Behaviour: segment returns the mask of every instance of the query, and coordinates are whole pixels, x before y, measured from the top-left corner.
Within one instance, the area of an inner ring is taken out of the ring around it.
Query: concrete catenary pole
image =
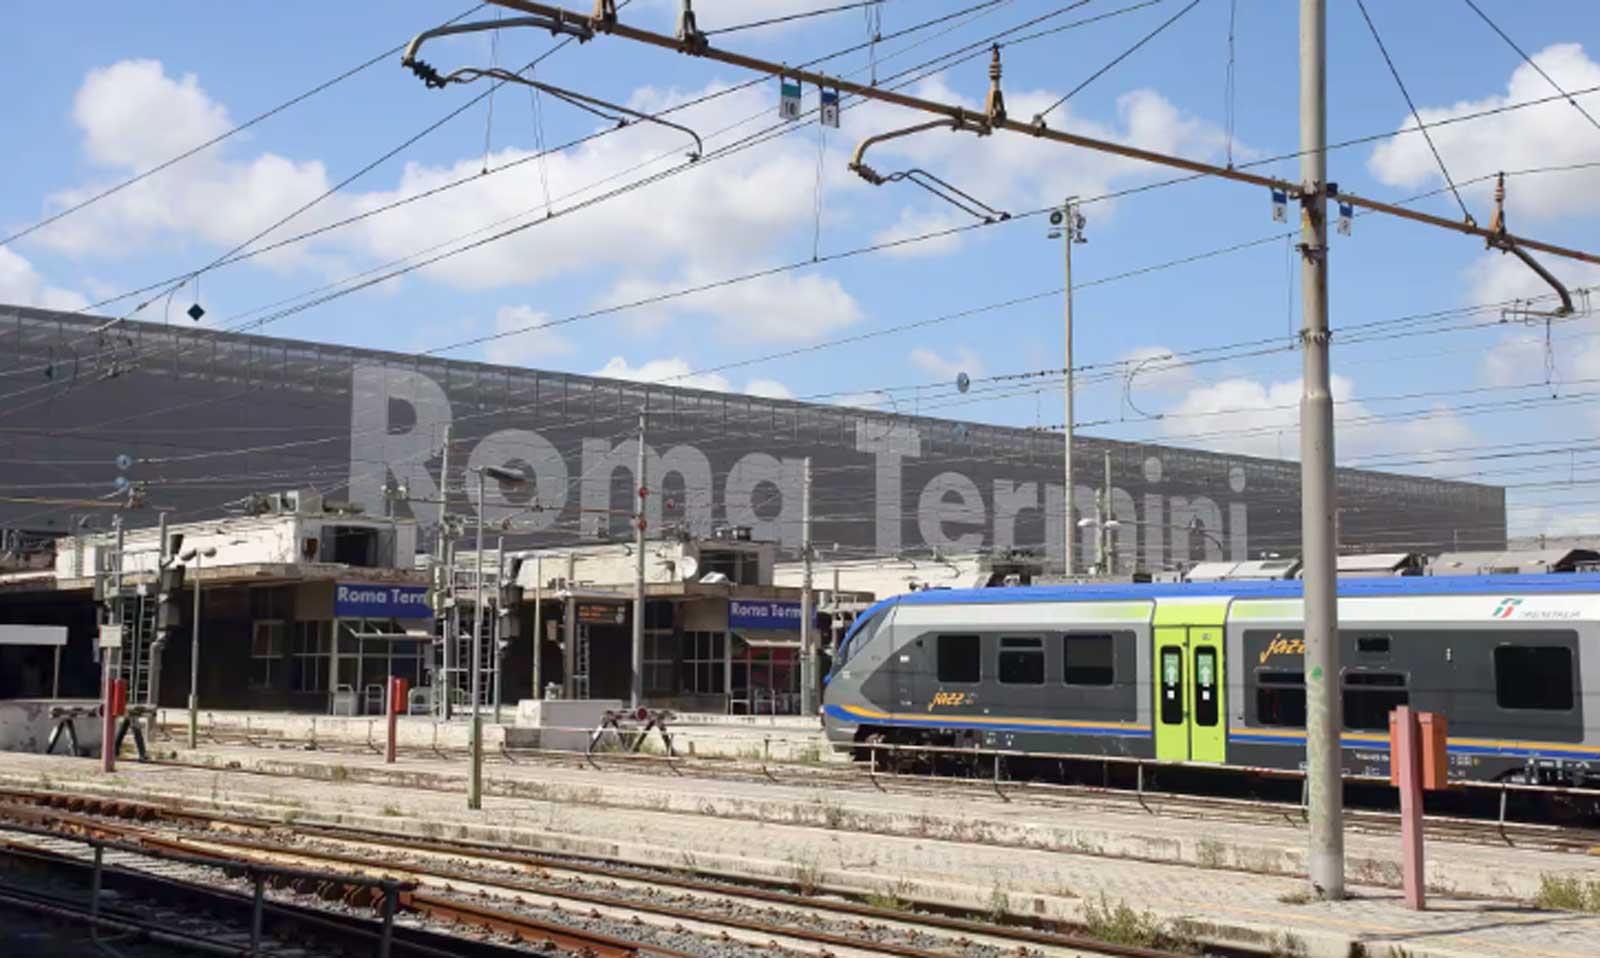
[[[1336,593],[1334,443],[1329,351],[1326,195],[1326,0],[1300,0],[1300,129],[1302,210],[1303,392],[1301,403],[1302,545],[1304,556],[1305,669],[1307,693],[1307,768],[1310,823],[1309,875],[1313,890],[1328,901],[1344,898],[1341,719]]]
[[[501,604],[505,596],[505,580],[504,536],[498,536],[497,541],[496,590],[495,617],[492,621],[493,653],[495,666],[492,678],[493,720],[497,725],[501,723],[502,717],[503,672],[505,639],[502,631],[507,620]]]
[[[637,465],[635,475],[637,483],[637,506],[635,518],[635,575],[632,632],[632,679],[630,689],[630,706],[637,709],[643,701],[645,585],[646,500],[649,493],[646,478],[646,413],[641,409],[639,416]]]
[[[485,471],[481,467],[477,471],[477,509],[475,567],[475,588],[473,630],[470,647],[468,706],[470,710],[471,744],[471,765],[468,802],[469,809],[481,809],[482,769],[482,728],[480,692],[483,626],[484,622],[484,533]]]
[[[1073,460],[1074,430],[1073,319],[1072,264],[1072,249],[1074,242],[1074,219],[1076,212],[1074,202],[1070,199],[1063,204],[1062,236],[1064,251],[1064,465],[1063,546],[1064,550],[1063,571],[1066,576],[1071,577],[1075,570],[1075,525],[1073,504],[1074,494]]]
[[[1108,448],[1103,454],[1103,479],[1100,498],[1097,506],[1098,514],[1099,572],[1103,576],[1115,573],[1114,551],[1112,545],[1112,466],[1111,453]]]
[[[544,698],[543,684],[542,649],[544,638],[544,624],[542,614],[542,592],[544,588],[544,578],[542,574],[542,555],[537,554],[533,557],[534,565],[534,580],[535,586],[533,606],[534,632],[532,648],[532,691],[530,698],[537,700]]]
[[[566,568],[565,572],[566,592],[563,614],[565,637],[563,656],[563,696],[568,699],[576,698],[577,694],[576,676],[577,654],[580,626],[577,620],[576,579],[576,552],[569,552],[566,557]]]
[[[454,589],[454,567],[451,553],[447,510],[449,497],[451,436],[450,425],[443,428],[437,535],[438,560],[445,573],[441,580],[447,598],[443,604],[443,620],[440,631],[443,639],[439,687],[441,692],[440,715],[445,722],[452,718],[452,697],[454,678],[451,670],[454,656],[453,647],[457,638],[453,626],[455,615],[453,605]]]
[[[201,593],[200,572],[202,564],[201,556],[197,553],[192,557],[194,562],[192,587],[193,597],[193,609],[191,625],[190,663],[190,680],[187,707],[187,738],[188,748],[192,750],[197,748],[197,736],[198,718],[197,695],[199,676],[199,644],[201,624]]]
[[[801,648],[802,714],[808,716],[817,715],[819,695],[817,672],[818,658],[815,646],[813,576],[812,512],[812,469],[810,456],[803,459],[802,488],[802,526],[801,547],[803,570],[800,614]]]

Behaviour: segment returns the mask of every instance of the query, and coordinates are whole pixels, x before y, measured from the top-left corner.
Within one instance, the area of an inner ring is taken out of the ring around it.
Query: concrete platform
[[[464,762],[408,757],[395,767],[359,754],[290,753],[248,748],[206,748],[184,756],[211,768],[125,764],[108,780],[88,761],[17,754],[0,769],[0,783],[151,797],[199,808],[242,809],[295,821],[341,822],[403,834],[472,838],[505,847],[611,856],[644,863],[813,882],[828,887],[1079,920],[1095,908],[1125,904],[1203,940],[1276,948],[1282,954],[1326,956],[1371,955],[1454,958],[1514,955],[1594,958],[1600,938],[1600,916],[1539,910],[1531,905],[1546,877],[1600,885],[1600,856],[1435,841],[1428,850],[1433,910],[1413,914],[1399,903],[1397,838],[1351,833],[1348,841],[1353,900],[1337,903],[1307,902],[1300,868],[1305,832],[1292,824],[1243,824],[1074,805],[1009,804],[981,793],[925,795],[857,791],[824,793],[808,786],[658,775],[629,770],[598,771],[543,762],[487,767],[484,810],[466,811]]]
[[[817,719],[791,716],[731,716],[702,713],[677,714],[670,725],[676,749],[683,754],[754,759],[766,754],[776,760],[823,760],[833,757]],[[351,717],[256,711],[202,709],[199,714],[200,737],[235,741],[241,738],[285,745],[319,743],[382,747],[386,737],[386,719],[376,715]],[[525,709],[522,704],[503,706],[499,724],[486,713],[483,728],[486,749],[492,752],[505,748],[539,748],[581,751],[604,709],[615,702],[556,701]],[[445,723],[426,716],[401,716],[396,729],[401,747],[457,751],[466,749],[470,730],[465,716]],[[160,724],[173,729],[186,727],[187,712],[180,709],[160,709]]]

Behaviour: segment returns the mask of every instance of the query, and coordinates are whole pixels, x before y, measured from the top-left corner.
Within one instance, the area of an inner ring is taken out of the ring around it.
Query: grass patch
[[[1600,880],[1586,880],[1573,876],[1547,874],[1541,874],[1540,888],[1534,900],[1535,904],[1545,909],[1596,913],[1600,913]]]
[[[384,816],[391,817],[400,817],[402,813],[401,809],[395,805],[390,804],[383,806],[381,811]]]
[[[1191,953],[1199,950],[1198,942],[1180,928],[1175,928],[1147,911],[1138,911],[1122,901],[1112,904],[1103,893],[1098,902],[1090,901],[1085,903],[1082,920],[1085,932],[1095,938],[1111,944]]]

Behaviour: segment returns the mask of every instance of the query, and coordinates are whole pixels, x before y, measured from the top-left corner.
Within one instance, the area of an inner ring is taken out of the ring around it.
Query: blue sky
[[[640,124],[534,161],[528,156],[611,125],[552,98],[510,87],[439,128],[265,238],[279,240],[489,168],[504,171],[202,277],[206,322],[231,328],[274,313],[257,311],[489,226],[538,223],[513,237],[260,326],[263,333],[410,351],[436,349],[775,266],[974,222],[908,183],[869,187],[844,168],[860,138],[925,118],[879,105],[851,107],[823,139],[812,117],[763,144],[682,170],[685,136]],[[1061,366],[1060,246],[1034,216],[447,351],[457,357],[853,403],[1026,426],[1060,424],[1061,378],[993,379]],[[1332,295],[1341,461],[1509,484],[1513,532],[1600,531],[1595,452],[1502,456],[1583,442],[1596,435],[1600,346],[1589,318],[1545,324],[1499,323],[1500,311],[1454,312],[1546,291],[1530,271],[1463,236],[1370,215],[1333,243]],[[471,7],[468,3],[25,5],[0,45],[8,90],[6,187],[0,190],[0,231],[6,234],[214,135]],[[1300,354],[1285,348],[1298,318],[1298,275],[1263,190],[1204,180],[1088,204],[1088,243],[1075,249],[1076,341],[1080,427],[1088,433],[1292,457]],[[486,88],[480,83],[429,91],[391,58],[214,148],[0,250],[0,300],[74,308],[197,268],[345,178]],[[1051,125],[1216,162],[1226,157],[1228,0],[1207,0],[1050,115]],[[1415,101],[1429,121],[1553,93],[1461,0],[1372,1],[1368,6]],[[1035,211],[1070,193],[1090,197],[1156,182],[1172,174],[1057,145],[937,131],[874,149],[868,161],[882,172],[919,166],[1007,212]],[[1287,0],[1237,0],[1233,150],[1237,163],[1293,151],[1297,138],[1297,5]],[[604,37],[557,52],[538,67],[539,80],[649,112],[750,80],[730,67]],[[1435,143],[1458,181],[1506,170],[1600,163],[1600,132],[1567,104],[1555,103],[1442,126]],[[1004,86],[1013,115],[1027,116],[1057,98],[1184,6],[1171,0],[1004,49]],[[1330,0],[1330,141],[1391,133],[1411,122],[1354,0]],[[1578,0],[1480,4],[1567,89],[1600,86],[1600,6]],[[1513,229],[1577,247],[1600,247],[1600,167],[1512,177],[1510,213]],[[1329,176],[1348,192],[1399,200],[1443,184],[1421,138],[1410,133],[1333,152]],[[881,78],[1065,6],[1013,0],[876,47]],[[717,38],[727,47],[796,63],[863,42],[868,20],[854,10]],[[777,123],[777,81],[767,81],[677,113],[713,149]],[[553,45],[548,33],[514,30],[430,43],[423,57],[438,66],[521,66]],[[703,29],[836,4],[836,0],[699,0]],[[914,92],[980,106],[987,84],[987,55],[917,80]],[[879,7],[885,35],[972,4],[942,0],[888,0]],[[622,19],[670,33],[676,0],[633,0]],[[650,185],[539,224],[546,214],[649,173],[669,173]],[[189,287],[138,315],[188,323]],[[969,309],[971,315],[834,348],[828,343]],[[1039,25],[1055,26],[1133,5],[1095,0]],[[1600,271],[1544,258],[1572,287],[1600,284]],[[865,50],[830,61],[825,68],[861,79],[872,70]],[[1106,283],[1110,277],[1255,241],[1261,244]],[[1490,217],[1489,183],[1462,191],[1479,222]],[[1459,217],[1447,195],[1416,206]],[[717,367],[799,349],[807,352],[717,371]],[[966,397],[952,389],[959,371],[977,381]],[[1297,179],[1294,160],[1262,169]],[[1011,309],[980,308],[1039,293]],[[137,298],[100,310],[120,316]],[[1600,93],[1580,99],[1600,116]]]

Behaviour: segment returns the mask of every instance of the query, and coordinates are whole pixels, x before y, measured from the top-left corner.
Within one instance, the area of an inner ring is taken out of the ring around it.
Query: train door
[[[1155,652],[1153,725],[1157,760],[1223,763],[1226,759],[1227,720],[1224,695],[1225,683],[1222,621],[1225,609],[1213,615],[1196,615],[1197,608],[1181,606],[1157,611],[1156,621],[1177,620],[1183,624],[1158,625],[1153,629]],[[1197,624],[1197,620],[1211,618],[1216,624]]]

